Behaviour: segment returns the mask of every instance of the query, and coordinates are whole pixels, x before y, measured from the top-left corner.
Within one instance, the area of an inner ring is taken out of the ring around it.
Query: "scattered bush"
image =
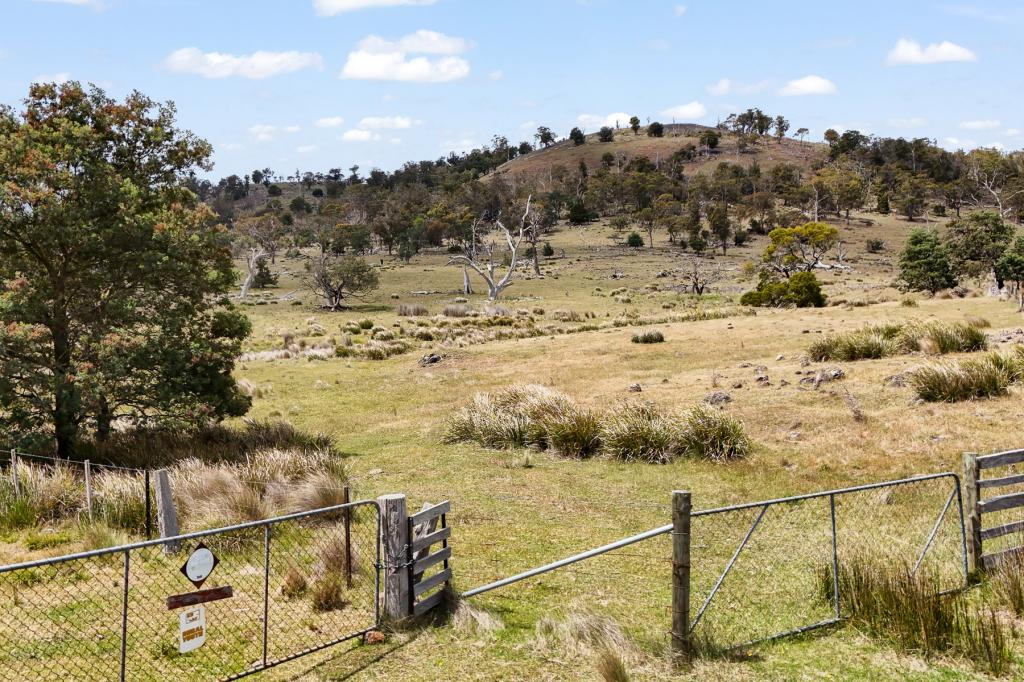
[[[879,253],[883,251],[885,247],[884,241],[880,239],[874,238],[869,238],[866,242],[866,250],[870,253],[874,254]]]
[[[425,306],[418,304],[401,304],[398,308],[398,316],[411,317],[425,316],[429,315],[429,311]]]
[[[813,272],[798,272],[786,280],[776,281],[765,279],[760,281],[756,290],[744,293],[740,300],[741,304],[759,307],[824,307],[827,297],[822,293],[820,284]]]
[[[624,402],[603,414],[580,408],[569,396],[538,385],[513,385],[492,394],[477,394],[471,404],[448,419],[445,425],[445,442],[476,442],[487,447],[497,448],[532,447],[551,450],[563,456],[580,459],[601,455],[608,458],[653,463],[666,463],[682,455],[720,461],[748,456],[752,448],[741,423],[714,409],[697,406],[681,417],[661,411],[652,404],[641,402]]]
[[[1012,357],[1004,356],[994,353],[982,359],[973,359],[955,363],[938,363],[918,368],[910,373],[909,382],[920,399],[930,402],[956,402],[974,399],[995,397],[1007,394],[1009,385],[1021,378],[1022,368],[1021,352]]]
[[[470,308],[464,304],[449,304],[444,306],[442,313],[445,317],[467,317],[470,313]]]
[[[854,331],[827,335],[813,343],[808,349],[808,356],[815,361],[854,361],[864,359],[877,359],[893,355],[920,352],[935,354],[982,351],[987,349],[988,343],[986,335],[981,329],[988,322],[979,318],[951,324],[938,322],[917,322],[901,323],[897,322],[869,325]]]
[[[367,330],[372,329],[374,326],[373,320],[367,318],[367,319],[360,320],[357,324],[360,329]]]
[[[645,243],[643,237],[639,233],[634,231],[628,235],[626,243],[628,247],[633,248],[642,248]]]
[[[661,343],[665,341],[663,333],[658,330],[648,330],[633,335],[631,341],[638,344],[648,344]]]

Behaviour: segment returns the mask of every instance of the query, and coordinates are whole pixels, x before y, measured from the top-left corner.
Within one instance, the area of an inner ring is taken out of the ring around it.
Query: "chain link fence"
[[[861,557],[937,577],[943,590],[959,589],[966,584],[966,553],[959,480],[954,474],[938,474],[858,487],[692,512],[691,517],[690,558],[690,618],[692,638],[714,650],[734,648],[835,623],[842,619],[841,595],[836,599],[834,571],[844,563]],[[672,629],[672,528],[670,524],[464,592],[472,597],[519,582],[519,592],[495,593],[497,598],[550,600],[556,593],[561,604],[611,618],[637,641],[650,643],[655,650],[665,647]],[[666,521],[671,511],[667,499],[663,508]]]
[[[228,679],[240,677],[365,634],[379,624],[379,511],[375,502],[358,502],[230,527],[0,568],[0,669],[14,680],[103,680]],[[206,603],[206,645],[186,654],[179,653],[179,615],[166,604],[167,597],[196,590],[180,570],[189,555],[202,542],[219,560],[203,588],[231,586],[233,597]]]

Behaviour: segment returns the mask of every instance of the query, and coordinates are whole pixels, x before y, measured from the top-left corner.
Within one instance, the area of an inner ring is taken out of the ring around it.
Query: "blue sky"
[[[155,99],[175,101],[182,124],[215,144],[215,177],[268,165],[280,173],[351,166],[393,168],[405,161],[432,158],[482,145],[498,132],[515,141],[530,139],[537,125],[546,124],[563,136],[576,124],[591,132],[630,113],[651,120],[714,123],[731,112],[753,106],[784,115],[817,140],[828,126],[877,134],[930,137],[947,147],[995,145],[1010,149],[1024,148],[1023,5],[1014,1],[950,4],[902,0],[846,2],[667,0],[13,0],[4,0],[0,32],[0,102],[17,106],[33,79],[72,79],[99,84],[117,97],[137,88]]]

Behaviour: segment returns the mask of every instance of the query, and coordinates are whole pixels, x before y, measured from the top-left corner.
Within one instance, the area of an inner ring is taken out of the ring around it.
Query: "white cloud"
[[[944,139],[945,147],[953,149],[966,149],[964,150],[975,148],[978,146],[976,141],[971,139],[965,139],[954,137],[945,137]]]
[[[677,17],[681,17],[685,15],[687,11],[687,5],[675,5],[673,9],[674,15]]]
[[[341,137],[342,141],[353,142],[364,142],[375,141],[381,139],[379,134],[366,130],[352,129],[345,132]]]
[[[322,128],[332,128],[341,126],[344,122],[345,118],[338,116],[331,117],[324,117],[317,119],[314,126]]]
[[[244,145],[237,143],[230,142],[221,144],[216,148],[220,151],[239,151],[245,149]]]
[[[1000,120],[985,119],[981,120],[974,120],[964,121],[959,124],[959,128],[966,130],[993,130],[999,128],[1001,124]]]
[[[448,82],[466,77],[470,71],[470,65],[464,58],[453,56],[464,52],[470,48],[470,43],[462,38],[453,37],[433,31],[420,30],[394,41],[389,41],[374,35],[369,36],[361,41],[355,51],[349,53],[340,77],[348,79],[387,80],[414,82]],[[446,55],[439,58],[430,58],[422,56],[410,57],[410,54]]]
[[[357,127],[363,130],[402,129],[407,129],[419,123],[408,117],[398,116],[387,116],[383,117],[365,117],[361,119]]]
[[[500,80],[504,78],[504,73],[501,69],[497,69],[492,71],[487,75],[490,80]]]
[[[1002,152],[1005,148],[1004,144],[1000,142],[993,142],[985,146],[988,148],[994,149]]]
[[[897,128],[910,129],[920,128],[927,125],[927,119],[920,117],[909,117],[905,118],[890,118],[888,122],[890,127]]]
[[[259,124],[249,127],[248,132],[258,141],[266,142],[273,140],[278,130],[276,126],[265,124]]]
[[[440,146],[444,150],[448,152],[454,152],[458,153],[467,152],[481,147],[474,138],[467,136],[456,139],[448,139],[443,141]]]
[[[661,115],[687,121],[697,120],[707,115],[707,109],[700,101],[693,101],[686,104],[675,106],[662,111]]]
[[[583,114],[578,117],[577,121],[583,128],[593,130],[606,126],[611,127],[626,127],[632,115],[620,112],[604,116],[589,114]]]
[[[104,3],[99,0],[33,0],[36,2],[40,2],[52,4],[63,4],[84,7],[88,7],[97,10],[105,9]]]
[[[1009,137],[1019,137],[1024,135],[1024,131],[1016,128],[1009,128],[1004,131],[1005,135]]]
[[[815,75],[809,75],[802,78],[789,81],[779,90],[779,95],[786,96],[827,95],[836,93],[838,89],[834,83],[826,78]]]
[[[291,125],[283,127],[283,131],[287,133],[296,133],[301,131],[301,127],[296,125]]]
[[[948,41],[943,41],[939,43],[931,43],[926,46],[910,39],[900,38],[888,54],[887,61],[889,65],[908,64],[931,64],[945,62],[970,62],[977,61],[977,55],[972,51],[966,48]]]
[[[313,0],[314,9],[319,16],[333,16],[342,13],[371,8],[403,6],[423,6],[435,4],[436,0]]]
[[[728,78],[723,78],[718,81],[707,86],[707,90],[711,95],[722,96],[733,93],[740,94],[753,94],[765,91],[772,86],[772,81],[768,80],[764,80],[748,84],[735,82]]]
[[[58,72],[60,73],[48,74],[42,74],[33,79],[32,83],[55,83],[59,85],[67,82],[72,78],[68,72]]]
[[[163,66],[172,72],[193,74],[216,79],[237,76],[252,79],[260,79],[310,68],[323,68],[323,60],[320,54],[294,51],[280,52],[258,51],[248,55],[237,55],[215,52],[205,53],[194,47],[176,50],[164,60]]]
[[[298,153],[305,154],[310,153],[317,150],[317,145],[302,145],[295,148]]]
[[[526,121],[520,124],[520,130],[534,130],[537,126],[537,122],[530,120],[532,121]]]

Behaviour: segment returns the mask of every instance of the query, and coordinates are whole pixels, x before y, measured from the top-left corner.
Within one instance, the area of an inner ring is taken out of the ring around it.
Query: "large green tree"
[[[910,234],[899,259],[900,279],[906,283],[911,290],[935,292],[955,286],[958,282],[950,266],[946,248],[934,230],[915,229]]]
[[[946,230],[945,241],[951,266],[956,274],[962,277],[983,277],[992,273],[997,263],[1014,238],[1015,230],[1013,226],[1003,220],[996,211],[978,211],[960,219],[950,222]]]
[[[99,90],[72,83],[32,85],[22,111],[0,108],[0,427],[24,439],[52,438],[61,457],[71,456],[84,436],[107,437],[116,418],[139,426],[196,424],[246,412],[250,401],[240,393],[231,374],[241,343],[251,330],[247,319],[224,302],[236,278],[226,234],[215,226],[215,215],[183,185],[198,169],[209,169],[210,144],[175,126],[175,108],[134,93],[119,103]]]

